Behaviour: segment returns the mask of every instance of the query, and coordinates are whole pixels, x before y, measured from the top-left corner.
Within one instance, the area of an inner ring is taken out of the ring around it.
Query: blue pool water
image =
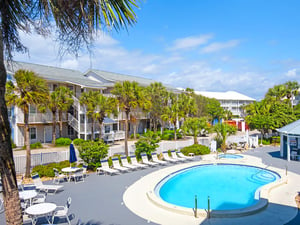
[[[240,165],[224,164],[209,164],[188,168],[177,172],[163,179],[156,187],[155,191],[157,195],[165,201],[174,205],[190,208],[195,208],[195,195],[197,195],[198,208],[207,209],[208,201],[208,195],[210,198],[210,209],[215,210],[229,210],[245,208],[256,204],[259,199],[259,192],[256,192],[259,188],[280,178],[280,176],[276,173],[271,171],[256,167]]]
[[[222,154],[218,155],[219,158],[232,159],[238,159],[243,158],[243,156],[234,154]]]

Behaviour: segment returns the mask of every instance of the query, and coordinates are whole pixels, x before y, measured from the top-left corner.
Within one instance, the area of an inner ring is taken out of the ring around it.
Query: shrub
[[[139,139],[140,135],[140,134],[137,133],[136,135],[136,139]],[[130,137],[132,139],[134,139],[134,134],[131,134]]]
[[[73,141],[69,138],[61,138],[63,137],[56,139],[55,144],[55,146],[67,146],[71,144],[72,142]]]
[[[206,146],[198,144],[193,144],[195,145],[188,146],[181,149],[181,151],[184,155],[188,155],[190,153],[194,153],[196,155],[201,155],[208,154],[210,153],[210,149]]]
[[[73,142],[74,145],[78,146],[85,142],[85,140],[83,139],[76,138],[78,139],[74,139]]]
[[[85,141],[81,143],[78,149],[79,151],[80,157],[87,165],[88,163],[88,167],[92,169],[95,169],[101,165],[100,160],[106,157],[107,157],[108,151],[109,146],[102,141],[103,140],[96,142],[97,141],[92,141],[88,140],[90,141]]]
[[[147,155],[151,155],[152,151],[153,153],[159,145],[157,144],[160,140],[160,139],[157,135],[157,134],[151,131],[148,131],[135,143],[136,149],[135,153],[138,159],[140,159],[140,154],[142,153],[146,153]]]
[[[30,144],[30,149],[38,149],[43,147],[41,143],[39,142],[35,142],[37,143]],[[23,149],[26,149],[26,146],[23,146]]]
[[[265,145],[270,145],[270,139],[265,139],[265,138],[262,140],[262,144]]]

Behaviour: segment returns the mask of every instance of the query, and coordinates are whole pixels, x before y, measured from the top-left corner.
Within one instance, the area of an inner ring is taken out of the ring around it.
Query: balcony
[[[46,113],[37,113],[29,114],[29,123],[32,124],[36,124],[41,123],[39,124],[48,123],[52,123],[52,119],[53,119],[52,113],[48,112]],[[17,123],[22,124],[24,124],[24,114],[22,113],[18,113],[16,117],[16,119]],[[67,120],[67,118],[66,113],[63,113],[62,118],[63,122],[66,122]],[[57,114],[56,119],[57,121],[57,123],[59,118]]]

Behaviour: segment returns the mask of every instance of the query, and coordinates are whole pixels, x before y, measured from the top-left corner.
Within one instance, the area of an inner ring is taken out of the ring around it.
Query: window
[[[117,131],[118,129],[118,124],[116,123],[114,124],[113,125],[113,131]]]
[[[110,131],[110,126],[109,125],[105,125],[104,127],[105,131],[105,133],[109,133]]]
[[[33,140],[37,139],[36,134],[36,128],[35,127],[31,127],[30,129],[29,127],[29,131],[30,139]]]
[[[68,124],[68,134],[69,136],[73,136],[74,134],[74,129],[70,126]]]
[[[57,84],[53,84],[53,90],[54,92],[57,88]]]
[[[37,111],[36,107],[31,105],[29,107],[29,113],[31,114],[35,114]]]

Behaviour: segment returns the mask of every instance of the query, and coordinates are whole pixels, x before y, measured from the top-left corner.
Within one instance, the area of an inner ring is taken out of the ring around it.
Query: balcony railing
[[[52,119],[53,119],[52,113],[48,112],[46,113],[35,113],[29,114],[29,123],[52,123]],[[24,114],[22,113],[18,113],[17,116],[17,123],[24,123]],[[64,114],[63,112],[62,117],[63,122],[65,122],[67,121],[67,117],[65,112]],[[58,114],[57,113],[56,119],[58,122],[59,118]]]
[[[72,128],[78,132],[78,121],[74,116],[69,113],[68,116],[68,123]]]

